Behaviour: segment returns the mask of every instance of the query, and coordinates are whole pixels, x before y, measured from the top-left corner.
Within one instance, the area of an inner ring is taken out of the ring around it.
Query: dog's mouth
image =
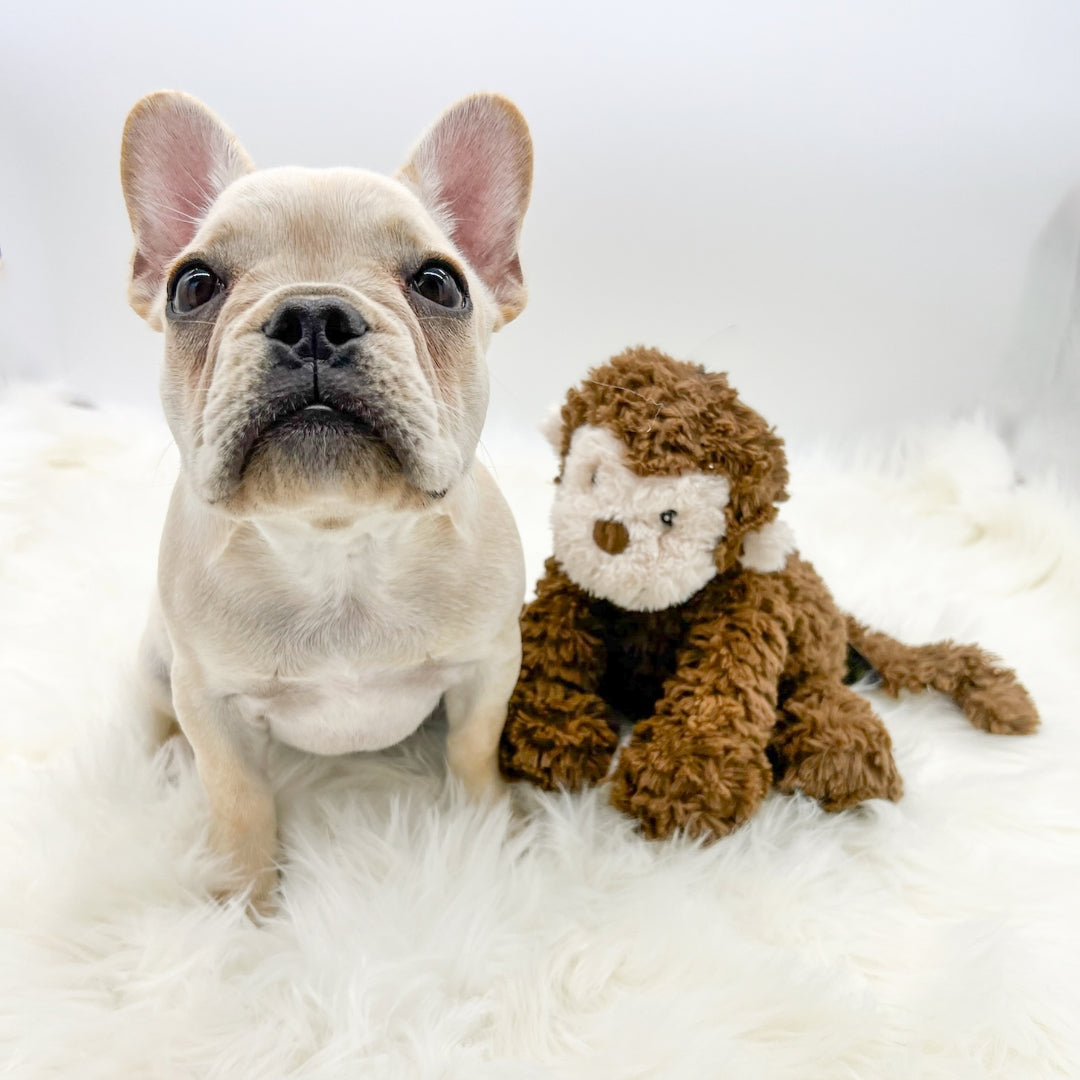
[[[321,403],[303,406],[279,416],[273,420],[259,433],[255,443],[264,442],[282,433],[296,434],[305,433],[333,434],[337,433],[373,439],[381,438],[373,423],[361,414],[350,412]]]
[[[396,427],[361,399],[328,400],[312,393],[285,395],[254,410],[238,442],[236,458],[239,477],[262,449],[275,443],[288,452],[298,452],[309,458],[351,444],[366,442],[383,451],[397,467],[401,467],[401,439]]]

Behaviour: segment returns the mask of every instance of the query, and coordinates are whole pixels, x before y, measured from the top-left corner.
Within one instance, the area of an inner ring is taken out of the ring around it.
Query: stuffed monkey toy
[[[772,784],[785,792],[800,790],[835,812],[872,798],[898,799],[903,791],[887,731],[866,700],[844,683],[851,648],[878,673],[885,693],[933,688],[950,696],[976,727],[1000,734],[1028,734],[1039,724],[1034,706],[1015,676],[976,647],[944,643],[909,647],[840,613],[819,575],[795,550],[791,533],[776,514],[788,481],[783,443],[758,414],[741,402],[723,375],[637,347],[594,370],[567,398],[550,433],[561,462],[552,514],[554,552],[522,617],[523,663],[499,749],[505,776],[572,790],[610,777],[612,801],[654,838],[680,830],[694,837],[719,838],[751,816]],[[625,722],[633,731],[611,770]]]

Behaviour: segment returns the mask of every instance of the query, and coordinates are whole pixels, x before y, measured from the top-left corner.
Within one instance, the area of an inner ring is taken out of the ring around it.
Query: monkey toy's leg
[[[693,627],[652,717],[636,724],[632,739],[622,751],[613,778],[612,802],[619,808],[637,817],[643,832],[652,837],[666,837],[678,829],[694,837],[720,838],[753,814],[773,780],[766,749],[776,718],[778,682],[787,655],[788,621],[777,614],[765,579],[758,578],[708,618]]]
[[[900,799],[903,785],[894,761],[888,732],[865,699],[833,677],[812,674],[799,682],[793,692],[781,704],[781,717],[767,751],[773,763],[776,786],[787,793],[798,789],[819,801],[826,811],[840,811],[872,798]]]
[[[889,734],[864,698],[841,683],[848,659],[848,624],[812,565],[793,556],[787,571],[793,603],[800,613],[793,630],[790,653],[781,684],[780,714],[769,748],[777,788],[784,791],[803,790],[830,811],[840,811],[870,798],[899,799],[903,788],[893,759]]]
[[[535,599],[527,606],[521,620],[523,656],[521,674],[510,701],[499,750],[500,771],[510,780],[525,779],[547,789],[575,789],[600,781],[607,773],[618,742],[617,720],[598,692],[607,662],[602,637],[591,610],[591,600],[563,574],[553,559],[549,559]]]

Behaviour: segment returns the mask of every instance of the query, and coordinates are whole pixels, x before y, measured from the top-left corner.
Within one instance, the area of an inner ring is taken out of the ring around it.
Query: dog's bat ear
[[[225,125],[196,98],[174,91],[161,91],[142,98],[130,112],[124,129],[121,158],[122,184],[135,241],[129,297],[133,309],[160,329],[157,313],[152,309],[170,263],[190,241],[215,200],[229,183],[255,168],[246,153]]]
[[[517,108],[506,99],[494,94],[477,94],[452,105],[419,140],[397,178],[414,190],[493,295],[506,323],[518,315],[525,305],[526,291],[518,255],[519,232],[528,204],[532,180],[532,144],[527,125]]]

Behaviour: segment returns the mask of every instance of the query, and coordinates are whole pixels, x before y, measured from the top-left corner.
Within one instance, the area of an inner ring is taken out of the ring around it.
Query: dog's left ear
[[[519,232],[528,204],[532,179],[532,144],[527,125],[517,108],[502,96],[478,93],[451,106],[419,140],[397,178],[414,190],[494,296],[505,323],[517,316],[525,305],[526,291],[518,255]]]
[[[203,218],[225,187],[255,167],[233,134],[205,105],[189,95],[173,91],[161,91],[142,98],[130,112],[124,129],[121,158],[122,184],[135,241],[129,299],[134,310],[160,329],[152,305],[160,290],[168,266],[190,242]]]

